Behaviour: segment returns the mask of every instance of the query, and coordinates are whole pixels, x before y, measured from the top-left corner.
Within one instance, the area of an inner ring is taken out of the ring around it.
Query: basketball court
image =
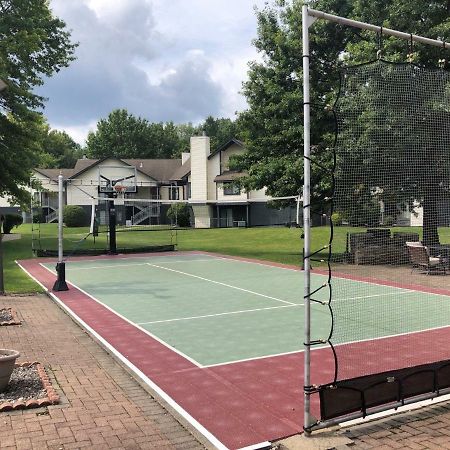
[[[203,434],[218,448],[263,448],[267,443],[302,431],[303,399],[303,275],[296,267],[198,252],[171,252],[167,253],[72,258],[66,266],[69,291],[50,292],[56,277],[54,260],[46,259],[19,261],[20,266],[46,289],[54,299],[85,328]],[[424,318],[421,312],[426,307],[435,312],[448,307],[450,292],[418,286],[407,286],[393,282],[368,280],[335,273],[343,292],[352,292],[351,298],[340,297],[338,288],[333,302],[351,302],[358,307],[354,315],[371,322],[383,321],[383,327],[370,327],[359,334],[349,326],[346,335],[336,346],[345,346],[347,354],[358,353],[358,359],[385,371],[396,368],[398,347],[414,345],[415,364],[423,364],[443,356],[450,334],[446,315],[430,314]],[[335,369],[333,355],[326,343],[312,351],[311,369],[316,382],[329,383]],[[319,305],[312,304],[312,339],[320,340],[329,333],[331,317]],[[315,269],[312,273],[312,291],[327,282],[327,275]],[[357,376],[361,368],[348,367],[343,377]],[[319,400],[313,395],[313,413],[319,418]],[[319,301],[326,302],[324,289],[316,294]],[[401,320],[406,311],[418,320]],[[401,308],[392,308],[392,302],[401,302]],[[404,323],[402,333],[398,332],[398,323]],[[430,352],[429,340],[433,339],[433,351]],[[384,320],[387,312],[391,320]]]

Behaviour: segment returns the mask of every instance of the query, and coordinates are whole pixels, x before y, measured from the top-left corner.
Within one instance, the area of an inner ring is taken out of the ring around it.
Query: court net
[[[357,412],[364,414],[385,403],[397,406],[413,398],[428,397],[443,393],[450,388],[450,350],[446,342],[450,335],[450,297],[443,291],[433,290],[433,279],[441,279],[450,271],[450,74],[442,70],[430,70],[410,64],[394,64],[379,60],[372,63],[347,68],[342,72],[340,93],[335,108],[338,128],[332,219],[333,235],[346,236],[346,244],[339,263],[330,263],[329,302],[316,303],[316,315],[329,308],[334,323],[329,335],[312,344],[321,345],[326,342],[335,364],[335,370],[328,383],[318,383],[321,400],[321,418],[325,420]],[[336,240],[331,245],[337,248],[339,244]]]

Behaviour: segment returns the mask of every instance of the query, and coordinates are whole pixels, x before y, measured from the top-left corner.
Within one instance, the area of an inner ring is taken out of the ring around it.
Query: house
[[[124,206],[116,208],[118,223],[133,225],[142,224],[161,224],[169,222],[166,214],[172,200],[185,201],[191,208],[193,225],[198,228],[277,225],[292,224],[296,219],[296,206],[278,209],[271,208],[268,204],[270,200],[264,189],[252,191],[241,190],[232,182],[244,174],[231,171],[228,164],[231,156],[245,152],[244,144],[235,138],[211,152],[209,136],[195,136],[190,139],[190,152],[183,152],[180,159],[121,159],[112,157],[101,159],[79,159],[73,169],[35,169],[32,178],[40,184],[42,188],[32,191],[34,203],[41,206],[46,222],[57,221],[58,195],[58,177],[61,172],[64,178],[64,204],[81,206],[90,212],[94,201],[98,205],[100,223],[107,223],[107,202],[102,202],[100,197],[107,197],[107,193],[102,192],[106,179],[127,180],[129,185],[133,184],[136,189],[129,189],[124,195]]]

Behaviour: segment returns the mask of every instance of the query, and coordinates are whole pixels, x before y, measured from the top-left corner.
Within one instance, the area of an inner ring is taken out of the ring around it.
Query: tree
[[[197,126],[190,124],[175,124],[171,122],[165,122],[153,123],[144,118],[136,117],[124,109],[111,111],[107,119],[99,120],[96,132],[90,132],[87,139],[86,152],[91,158],[101,158],[111,156],[122,158],[173,158],[180,157],[181,152],[189,150],[190,137],[205,132],[211,139],[211,145],[213,149],[233,138],[239,137],[239,124],[227,118],[216,119],[211,116]]]
[[[367,208],[372,204],[378,205],[378,218],[380,213],[379,200],[396,210],[408,206],[410,210],[418,204],[423,207],[423,241],[428,245],[439,244],[438,228],[439,222],[439,209],[444,201],[450,201],[450,90],[450,76],[449,72],[433,71],[407,64],[395,65],[381,61],[374,64],[355,67],[347,71],[338,105],[338,114],[340,118],[340,136],[337,151],[338,156],[337,189],[335,193],[335,204],[339,211],[363,219],[371,216]]]
[[[120,158],[170,158],[179,155],[186,145],[184,133],[186,126],[180,128],[172,122],[162,123],[152,123],[143,118],[134,116],[124,109],[118,109],[110,113],[107,119],[102,119],[98,122],[96,131],[88,134],[86,149],[88,156],[95,158],[114,156]]]
[[[228,118],[213,118],[212,116],[208,116],[205,121],[199,127],[198,133],[205,131],[206,135],[210,137],[211,145],[212,149],[215,149],[234,138],[240,139],[240,134],[239,125],[237,121],[233,121]]]
[[[73,140],[65,131],[53,130],[49,130],[45,137],[42,145],[44,154],[49,155],[53,160],[51,164],[47,164],[41,167],[56,168],[73,168],[76,162],[82,155],[82,151],[80,145]]]
[[[78,158],[80,158],[82,153],[80,145],[75,142],[65,131],[51,130],[48,123],[43,115],[37,115],[35,122],[35,135],[34,139],[35,153],[38,158],[37,166],[43,168],[73,168]]]
[[[33,90],[36,86],[42,85],[44,77],[50,77],[72,61],[75,45],[70,42],[70,36],[63,21],[53,16],[47,1],[41,0],[0,0],[0,78],[6,82],[8,88],[0,94],[0,174],[0,195],[8,195],[23,203],[27,201],[27,192],[21,187],[28,183],[31,170],[39,161],[39,150],[35,142],[39,126],[40,114],[35,111],[44,106],[44,98],[36,94]]]
[[[244,124],[247,154],[233,159],[234,168],[247,171],[248,175],[244,181],[246,188],[258,189],[267,186],[269,194],[275,196],[292,195],[300,191],[303,184],[302,76],[301,1],[279,1],[257,12],[258,30],[255,46],[262,56],[262,62],[250,63],[249,79],[242,88],[250,107],[240,115],[239,120]],[[327,149],[332,145],[335,125],[332,115],[326,111],[325,105],[334,103],[339,87],[339,67],[376,59],[379,41],[375,34],[342,26],[319,19],[310,29],[311,49],[312,155],[314,162],[312,169],[313,203],[331,195],[331,181],[325,170],[332,167],[332,155]],[[450,40],[449,1],[441,0],[431,3],[425,0],[412,2],[404,0],[318,0],[313,7],[334,14],[434,38]],[[384,36],[382,42],[383,52],[389,60],[404,61],[411,50],[406,41]],[[443,51],[438,48],[415,45],[413,49],[415,62],[434,68]]]

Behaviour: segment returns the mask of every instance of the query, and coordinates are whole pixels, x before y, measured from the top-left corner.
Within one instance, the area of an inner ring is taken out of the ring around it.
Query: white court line
[[[174,253],[176,254],[172,254],[153,256],[149,255],[141,256],[135,256],[133,253],[132,256],[115,256],[114,258],[108,257],[103,257],[92,259],[69,259],[70,264],[77,264],[87,262],[111,261],[124,260],[132,260],[137,259],[141,260],[144,259],[167,258],[171,258],[183,256],[190,257],[194,255],[181,255]],[[219,258],[211,256],[195,253],[196,256],[208,257],[207,262]],[[197,259],[186,259],[185,260],[181,260],[178,262],[193,262]],[[56,256],[55,261],[56,263]]]
[[[70,270],[79,270],[102,269],[109,269],[118,267],[139,266],[144,266],[148,264],[146,263],[140,263],[118,264],[112,264],[100,266],[80,267],[72,267],[71,263],[70,261],[67,265]],[[163,264],[183,263],[187,262],[184,260],[181,260],[177,261],[164,261]],[[197,262],[209,262],[212,260],[210,259],[205,259],[201,260],[193,260],[187,261],[188,263]]]
[[[181,356],[200,368],[204,366],[203,365],[174,347],[169,344],[147,330],[141,327],[136,323],[130,320],[102,302],[91,294],[79,287],[72,282],[66,281],[78,290],[93,300],[101,305],[108,310],[128,323],[146,334],[154,339],[163,345]],[[41,263],[38,264],[40,265],[54,275],[57,273]]]
[[[273,297],[253,291],[242,288],[228,284],[213,280],[177,270],[157,265],[156,264],[146,263],[147,265],[161,269],[177,273],[212,283],[220,285],[245,292],[255,295],[270,299],[290,305],[296,306],[299,304],[293,303],[288,301]]]
[[[86,323],[58,298],[54,293],[49,291],[44,285],[19,263],[15,261],[23,271],[46,291],[49,296],[74,319],[80,326],[86,330],[93,336],[109,351],[149,386],[149,388],[168,404],[175,411],[202,434],[211,444],[219,450],[228,450],[228,448],[207,429],[191,415],[168,394],[132,363],[105,339]]]
[[[332,280],[346,281],[352,283],[358,283],[365,284],[378,287],[380,286],[393,289],[413,292],[416,293],[423,293],[431,295],[439,296],[450,297],[450,295],[431,292],[412,289],[404,287],[394,286],[381,283],[382,282],[360,280],[356,279],[348,278],[344,276],[337,275],[333,275],[333,269],[332,272]],[[270,265],[270,260],[268,265],[266,264],[253,261],[248,261],[232,258],[234,257],[225,257],[217,256],[212,259],[220,259],[225,261],[238,262],[249,264],[253,264],[273,269],[279,269],[292,271],[297,272],[301,274],[304,272],[299,269],[301,268],[296,269],[288,267],[282,267]],[[324,274],[311,271],[312,276],[324,277],[328,278],[330,276],[328,274]]]
[[[68,271],[69,270],[78,270],[105,269],[109,269],[113,268],[122,267],[140,266],[144,266],[147,264],[145,263],[140,263],[120,264],[116,264],[101,266],[80,267],[72,267],[71,263],[67,264]]]
[[[378,294],[363,296],[344,298],[340,298],[332,299],[331,304],[336,303],[334,302],[339,302],[351,300],[364,299],[370,298],[381,297],[392,295],[410,294],[414,294],[418,292],[419,291],[405,290],[402,292],[394,292],[388,293]]]
[[[171,322],[188,320],[205,318],[223,316],[251,312],[255,312],[268,310],[286,308],[290,308],[298,306],[304,306],[304,304],[298,304],[296,305],[287,305],[271,307],[261,308],[255,309],[234,311],[221,313],[211,314],[198,316],[186,317],[170,319],[153,321],[141,323],[138,323],[138,325],[143,325],[163,323]]]
[[[441,326],[430,328],[411,331],[402,333],[394,334],[371,338],[364,339],[360,340],[350,341],[332,345],[336,348],[346,345],[357,344],[367,342],[393,338],[422,333],[444,329],[450,328],[449,324]],[[207,365],[202,366],[202,368],[207,368],[233,364],[243,362],[258,360],[287,355],[298,353],[303,353],[305,349],[299,349],[293,351],[275,354],[271,354],[262,356],[251,357],[243,359],[224,362]],[[325,348],[329,348],[329,344],[325,344],[311,349],[312,352],[317,351],[323,350]]]
[[[297,307],[304,307],[304,302],[299,304],[278,306],[244,310],[233,311],[227,312],[196,316],[186,317],[153,321],[148,322],[138,323],[138,325],[146,325],[179,321],[191,320],[198,319],[223,316],[244,313],[254,312],[277,309]],[[352,300],[359,299],[363,299],[377,297],[382,297],[388,295],[399,295],[399,293],[390,293],[386,294],[378,294],[369,296],[337,299],[333,300],[332,302]],[[414,292],[403,292],[406,294],[411,294]]]

